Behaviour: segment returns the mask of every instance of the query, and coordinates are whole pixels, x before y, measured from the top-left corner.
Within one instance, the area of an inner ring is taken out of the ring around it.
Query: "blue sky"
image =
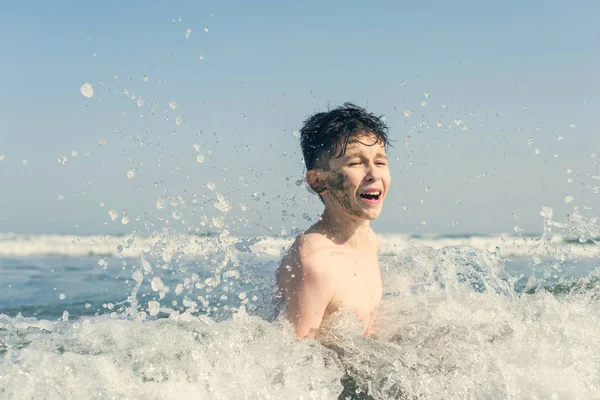
[[[559,219],[576,208],[588,217],[596,216],[600,150],[599,123],[600,58],[598,48],[600,4],[593,2],[425,2],[173,2],[55,2],[29,1],[6,4],[0,17],[0,83],[0,159],[0,232],[63,233],[129,232],[168,225],[177,230],[215,230],[209,222],[221,213],[211,203],[220,193],[232,206],[223,223],[233,232],[241,234],[277,234],[305,228],[320,212],[321,202],[295,183],[305,174],[295,131],[309,114],[350,100],[386,117],[395,145],[389,152],[394,184],[381,218],[373,224],[378,231],[424,233],[513,232],[516,226],[529,233],[541,233],[540,208],[551,205]],[[94,87],[94,96],[86,99],[79,90],[86,81]],[[168,201],[164,209],[156,209],[159,198]],[[120,217],[113,222],[107,210],[115,210]],[[127,225],[121,223],[123,212],[131,219]],[[186,204],[168,204],[180,196]],[[66,154],[67,164],[56,161]]]

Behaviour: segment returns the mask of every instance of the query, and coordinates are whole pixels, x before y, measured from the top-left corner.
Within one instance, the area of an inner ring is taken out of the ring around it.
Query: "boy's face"
[[[307,176],[309,183],[324,199],[326,206],[337,212],[346,213],[362,219],[373,220],[377,218],[381,212],[384,199],[390,184],[391,178],[383,143],[377,141],[376,136],[362,132],[350,138],[344,155],[338,158],[334,157],[329,160],[329,170],[320,170]]]

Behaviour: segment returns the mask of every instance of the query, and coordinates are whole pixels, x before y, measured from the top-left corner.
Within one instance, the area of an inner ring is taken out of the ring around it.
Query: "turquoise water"
[[[137,282],[132,278],[132,270],[139,267],[140,259],[84,257],[43,257],[41,258],[0,258],[0,268],[4,277],[3,281],[4,287],[0,294],[0,313],[13,317],[19,314],[23,316],[50,320],[61,318],[65,310],[73,318],[123,312],[130,304],[128,299]],[[245,292],[250,298],[257,296],[255,303],[248,306],[249,310],[256,310],[259,304],[264,304],[266,294],[274,289],[274,272],[277,265],[277,261],[257,262],[246,265],[222,285],[216,287],[207,294],[206,287],[199,289],[195,287],[195,283],[202,282],[214,275],[214,267],[190,261],[175,269],[154,269],[150,279],[143,280],[136,297],[141,306],[147,305],[148,301],[158,300],[175,310],[184,311],[187,307],[181,302],[187,297],[203,296],[209,304],[198,306],[198,312],[218,320],[225,318],[232,314],[223,311],[223,305],[237,309],[242,304],[238,294]],[[152,279],[159,279],[170,289],[160,299],[160,292],[152,289]],[[199,275],[192,286],[184,288],[178,296],[174,290],[179,284],[185,285],[186,279],[191,279],[194,274]],[[229,293],[227,300],[221,298]],[[239,271],[245,272],[243,277]]]

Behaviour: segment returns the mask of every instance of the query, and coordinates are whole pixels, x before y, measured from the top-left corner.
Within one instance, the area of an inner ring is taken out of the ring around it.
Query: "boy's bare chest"
[[[341,254],[335,258],[335,265],[332,265],[335,281],[335,294],[332,306],[333,308],[340,307],[353,309],[358,313],[361,319],[368,318],[376,309],[380,302],[382,294],[382,289],[378,258],[375,252],[364,254],[353,253]]]

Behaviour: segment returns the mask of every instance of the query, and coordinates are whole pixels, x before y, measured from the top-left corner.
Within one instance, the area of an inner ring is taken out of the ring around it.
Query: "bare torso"
[[[332,295],[323,315],[323,323],[335,312],[341,309],[353,311],[364,325],[364,335],[368,336],[372,333],[377,311],[382,295],[382,289],[378,258],[378,239],[371,230],[367,239],[355,248],[336,243],[319,233],[309,233],[299,237],[283,260],[277,274],[278,284],[284,298],[289,299],[297,285],[297,280],[302,278],[302,265],[303,254],[308,253],[319,260],[330,285]]]

